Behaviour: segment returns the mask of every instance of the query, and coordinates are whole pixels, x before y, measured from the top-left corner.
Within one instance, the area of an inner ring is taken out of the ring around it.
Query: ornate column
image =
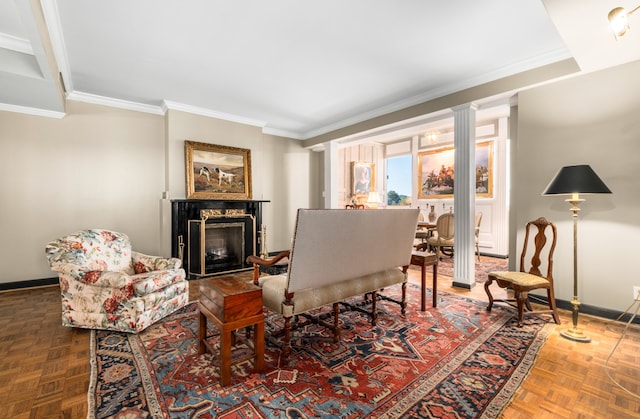
[[[475,268],[474,251],[475,247],[474,228],[475,204],[475,152],[476,108],[475,104],[466,104],[454,108],[454,138],[455,154],[454,163],[455,173],[454,202],[455,220],[454,275],[453,285],[469,289],[475,285]]]
[[[328,209],[331,208],[337,208],[338,196],[337,198],[338,184],[338,149],[337,142],[331,141],[324,144],[324,189],[323,187],[324,208]]]

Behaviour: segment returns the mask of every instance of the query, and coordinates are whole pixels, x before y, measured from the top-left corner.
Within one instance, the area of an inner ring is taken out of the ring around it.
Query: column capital
[[[478,110],[478,105],[473,102],[455,106],[450,109],[454,112],[464,111],[470,109],[476,111]]]

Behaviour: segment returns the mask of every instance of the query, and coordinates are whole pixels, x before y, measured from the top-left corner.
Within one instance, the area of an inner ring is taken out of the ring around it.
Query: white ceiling
[[[39,6],[36,0],[3,0],[0,4],[0,109],[62,117],[65,107],[57,91],[59,77],[47,62],[45,50],[53,53],[66,88],[68,98],[157,113],[173,108],[261,126],[264,132],[304,139],[454,92],[573,57],[585,72],[640,59],[640,31],[632,27],[631,34],[616,43],[607,26],[606,15],[614,6],[636,7],[628,0],[585,1],[581,0],[448,0],[324,0],[320,1],[280,0],[136,0],[41,0],[42,12],[31,10],[30,3]],[[43,15],[47,26],[38,24]]]

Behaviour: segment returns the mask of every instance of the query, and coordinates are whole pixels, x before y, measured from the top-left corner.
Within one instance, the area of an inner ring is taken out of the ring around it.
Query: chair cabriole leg
[[[486,310],[489,312],[491,312],[494,300],[489,288],[491,284],[493,281],[493,277],[489,276],[487,281],[485,282],[484,287],[486,293],[489,301]]]

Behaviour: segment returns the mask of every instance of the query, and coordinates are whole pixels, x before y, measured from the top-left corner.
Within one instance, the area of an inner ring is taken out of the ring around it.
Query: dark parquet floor
[[[90,376],[89,357],[89,331],[62,327],[60,323],[60,298],[57,286],[0,292],[0,417],[13,418],[79,418],[87,416],[87,390]],[[561,311],[562,324],[551,334],[540,353],[531,372],[504,413],[503,418],[640,418],[640,399],[618,388],[605,373],[604,365],[623,328],[623,324],[612,324],[607,320],[589,316],[580,316],[580,325],[593,340],[588,344],[569,341],[560,336],[558,331],[571,324],[570,312]],[[640,394],[640,328],[632,327],[611,360],[612,377],[637,394]],[[461,294],[486,301],[483,287],[479,285],[470,290],[451,287],[451,278],[440,274],[438,283],[439,290]],[[197,281],[190,281],[190,299],[197,299],[198,293]],[[410,270],[410,281],[419,284],[420,270]],[[414,308],[418,309],[418,302],[411,302]]]

